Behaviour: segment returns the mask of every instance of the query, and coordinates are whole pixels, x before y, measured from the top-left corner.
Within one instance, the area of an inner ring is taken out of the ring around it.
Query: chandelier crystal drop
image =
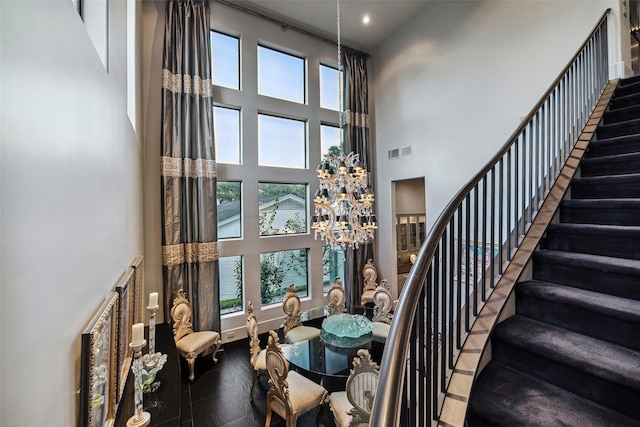
[[[319,237],[332,247],[340,246],[343,250],[347,247],[358,248],[360,244],[364,244],[373,239],[373,233],[377,226],[377,221],[373,210],[374,194],[369,184],[368,173],[360,161],[358,154],[351,152],[346,156],[341,148],[340,155],[325,154],[322,162],[316,169],[319,182],[319,188],[314,197],[315,211],[312,220],[312,226],[316,240]],[[340,142],[343,146],[342,60],[340,37],[340,5],[337,1],[338,76],[339,119]]]

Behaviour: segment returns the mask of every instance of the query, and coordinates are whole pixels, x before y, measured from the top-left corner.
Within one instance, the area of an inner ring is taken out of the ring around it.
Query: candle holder
[[[140,343],[130,343],[129,345],[132,350],[134,357],[132,369],[134,373],[134,383],[135,387],[134,396],[135,411],[133,416],[130,417],[126,424],[127,427],[144,427],[149,425],[151,417],[149,413],[143,411],[142,369],[142,350],[146,344],[146,340],[143,339]]]

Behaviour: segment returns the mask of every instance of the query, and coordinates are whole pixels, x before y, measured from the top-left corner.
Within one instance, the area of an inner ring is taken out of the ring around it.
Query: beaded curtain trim
[[[217,242],[208,242],[204,243],[186,243],[163,246],[162,249],[162,261],[164,266],[171,266],[184,264],[212,262],[218,259],[218,246]]]
[[[174,93],[184,93],[184,94],[201,96],[205,98],[213,98],[213,87],[211,79],[203,79],[199,76],[192,76],[187,74],[183,75],[179,74],[174,74],[167,69],[163,69],[163,88]]]

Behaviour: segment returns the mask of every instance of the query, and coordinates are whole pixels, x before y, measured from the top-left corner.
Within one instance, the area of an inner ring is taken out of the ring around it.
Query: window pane
[[[304,103],[305,99],[304,82],[305,84],[304,59],[270,49],[262,46],[258,46],[258,94],[282,99],[299,103]]]
[[[340,147],[341,147],[339,127],[335,126],[327,125],[321,125],[321,153],[324,158],[324,154],[331,153],[336,155],[340,154]]]
[[[325,293],[328,291],[336,276],[340,276],[340,281],[344,284],[345,277],[344,272],[345,257],[341,248],[340,247],[332,248],[326,245],[323,249],[323,288]]]
[[[307,184],[259,183],[259,226],[260,236],[264,236],[290,234],[300,234],[307,233]]]
[[[284,300],[284,296],[290,284],[294,284],[299,297],[303,297],[308,296],[308,274],[307,249],[299,249],[295,250],[260,253],[260,260],[261,288],[261,299],[262,305],[273,304]]]
[[[213,107],[214,121],[215,150],[216,158],[216,162],[221,163],[236,164],[240,164],[240,111],[235,109],[220,107]]]
[[[214,31],[210,31],[211,39],[212,75],[213,84],[239,90],[239,39],[235,37],[230,36]]]
[[[325,108],[337,111],[339,111],[339,91],[338,87],[339,85],[338,80],[339,74],[338,69],[331,67],[320,64],[320,104],[321,108]]]
[[[241,237],[242,222],[241,201],[241,182],[231,181],[219,181],[217,183],[217,213],[218,239],[233,238],[237,238]]]
[[[260,166],[268,166],[298,168],[302,169],[306,167],[306,124],[304,121],[282,118],[261,114],[258,118],[259,133],[258,137],[259,147],[258,160]]]
[[[220,306],[221,314],[226,314],[241,311],[243,306],[243,273],[242,256],[219,257],[220,285]]]

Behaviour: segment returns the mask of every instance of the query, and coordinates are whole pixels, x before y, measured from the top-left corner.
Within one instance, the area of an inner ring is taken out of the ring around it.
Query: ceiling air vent
[[[393,149],[388,151],[388,159],[395,159],[399,158],[399,149]]]

